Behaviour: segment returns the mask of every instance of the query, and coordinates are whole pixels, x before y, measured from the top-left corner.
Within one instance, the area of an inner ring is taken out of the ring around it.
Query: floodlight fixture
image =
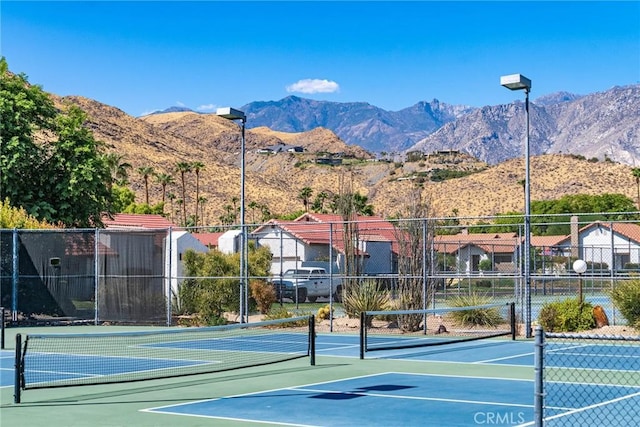
[[[531,89],[531,80],[520,74],[513,74],[509,75],[501,76],[500,81],[501,85],[511,90],[525,90],[526,135],[525,144],[525,202],[524,225],[523,273],[525,285],[524,288],[525,310],[525,335],[528,339],[532,337],[531,322],[531,283],[530,270],[531,264],[530,249],[531,245],[530,216],[530,203],[530,133],[529,126],[530,122],[529,105],[529,93]]]
[[[232,121],[241,120],[241,175],[240,204],[240,224],[241,232],[240,255],[240,298],[239,311],[240,323],[245,323],[245,313],[248,321],[248,247],[247,230],[245,220],[245,132],[246,116],[244,112],[230,107],[224,107],[216,109],[216,115]]]
[[[531,90],[531,80],[524,76],[520,74],[513,74],[511,75],[501,76],[500,80],[500,84],[505,87],[511,90],[523,90],[527,91],[527,92]]]

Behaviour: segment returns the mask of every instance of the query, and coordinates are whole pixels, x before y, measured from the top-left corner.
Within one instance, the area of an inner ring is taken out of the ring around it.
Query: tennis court
[[[405,348],[367,353],[364,360],[360,359],[360,338],[357,334],[319,333],[314,341],[315,365],[304,354],[308,346],[304,329],[293,332],[280,330],[211,338],[188,334],[175,338],[161,330],[129,332],[127,328],[113,328],[129,341],[122,352],[81,344],[69,351],[69,340],[63,340],[64,348],[49,350],[35,348],[25,368],[25,381],[36,388],[47,383],[55,388],[26,389],[20,404],[13,404],[15,348],[1,352],[2,411],[0,417],[3,425],[92,426],[233,426],[270,425],[326,426],[411,426],[534,425],[534,346],[531,341],[496,338],[431,347]],[[562,383],[565,393],[591,396],[578,402],[549,402],[547,425],[572,425],[575,416],[606,407],[611,415],[608,425],[637,425],[638,418],[616,417],[618,404],[631,401],[640,403],[640,384]],[[569,370],[574,367],[577,350],[594,358],[607,352],[607,348],[570,345],[556,351],[564,354],[558,363]],[[10,346],[16,333],[35,337],[57,331],[61,337],[78,332],[77,328],[55,328],[9,329],[7,342]],[[255,360],[257,366],[228,371],[224,366],[239,357]],[[629,364],[628,356],[613,359],[610,369],[623,371]],[[86,327],[89,335],[103,343],[102,327]],[[400,337],[395,336],[375,336],[376,341],[388,340],[393,346]],[[129,383],[111,383],[109,378],[136,380]],[[94,384],[80,387],[66,387],[78,384]],[[30,345],[39,342],[32,338]]]

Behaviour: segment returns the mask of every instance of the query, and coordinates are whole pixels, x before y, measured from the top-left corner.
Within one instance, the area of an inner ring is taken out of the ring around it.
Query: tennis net
[[[16,335],[16,404],[20,399],[20,390],[136,381],[208,373],[281,362],[308,356],[315,365],[315,331],[313,315],[259,322],[197,328],[163,329],[148,331],[95,333],[87,334],[26,334],[23,344],[21,335]]]
[[[360,330],[360,358],[363,359],[366,352],[442,345],[509,335],[514,339],[516,334],[515,309],[515,303],[499,303],[465,307],[453,307],[433,309],[368,311],[361,313]]]

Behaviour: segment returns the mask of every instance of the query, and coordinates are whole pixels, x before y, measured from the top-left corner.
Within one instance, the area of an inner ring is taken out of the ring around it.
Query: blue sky
[[[12,71],[26,74],[30,81],[57,95],[81,95],[121,109],[135,116],[177,105],[207,112],[224,105],[238,108],[250,102],[278,100],[290,95],[336,102],[366,102],[393,112],[423,101],[439,100],[448,104],[478,106],[504,104],[524,97],[499,86],[500,75],[520,73],[532,79],[532,99],[558,91],[586,94],[606,90],[614,86],[640,83],[640,1],[598,2],[447,1],[371,2],[200,1],[188,2],[151,1],[71,2],[48,1],[44,2],[2,0],[0,7],[0,48]]]

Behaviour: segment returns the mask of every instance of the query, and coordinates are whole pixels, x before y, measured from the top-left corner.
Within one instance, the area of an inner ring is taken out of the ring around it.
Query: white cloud
[[[336,82],[324,79],[302,79],[286,87],[287,92],[296,92],[308,94],[321,93],[333,93],[339,91],[339,86]]]
[[[217,108],[216,104],[203,104],[205,105],[201,105],[196,108],[197,111],[212,111],[216,109]]]
[[[186,107],[186,106],[183,102],[179,101],[176,101],[176,105],[180,107]]]

